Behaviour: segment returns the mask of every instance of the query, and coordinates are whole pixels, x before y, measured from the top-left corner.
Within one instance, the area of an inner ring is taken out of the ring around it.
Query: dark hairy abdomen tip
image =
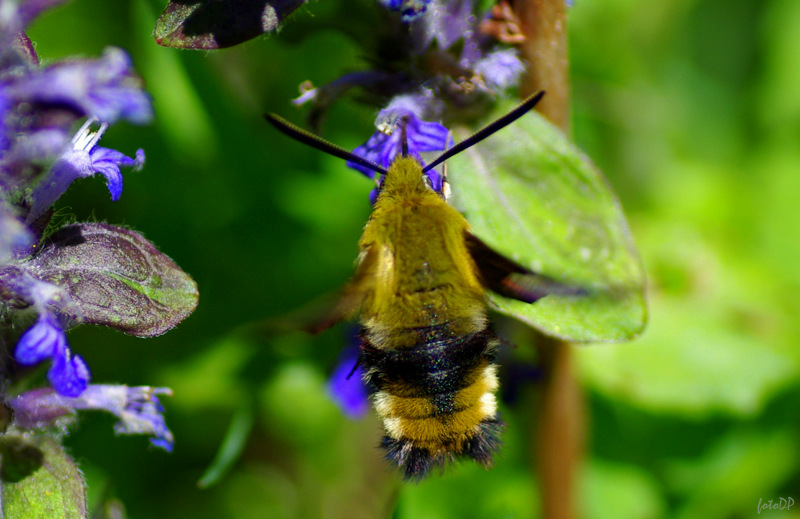
[[[395,440],[387,436],[383,438],[381,446],[385,451],[385,458],[399,468],[405,480],[420,480],[427,476],[431,469],[436,467],[441,468],[448,462],[458,458],[470,458],[487,467],[491,465],[493,455],[499,449],[500,443],[499,437],[504,425],[498,418],[484,420],[479,424],[477,432],[466,441],[460,451],[447,451],[443,453],[432,454],[428,449],[413,446],[413,441],[406,439]]]

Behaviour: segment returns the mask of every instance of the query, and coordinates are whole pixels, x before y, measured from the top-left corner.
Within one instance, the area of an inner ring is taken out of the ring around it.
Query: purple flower
[[[396,97],[387,107],[380,112],[376,120],[377,130],[366,143],[354,149],[352,153],[366,158],[384,167],[388,168],[396,156],[401,153],[403,132],[399,125],[404,124],[409,154],[424,163],[420,155],[422,153],[443,150],[452,145],[453,140],[448,129],[438,123],[425,121],[419,118],[418,114],[424,111],[430,111],[427,95],[405,95]],[[442,187],[442,176],[436,171],[428,172],[434,191],[440,192]],[[370,178],[374,178],[374,172],[355,163],[347,162],[348,166],[359,171]]]
[[[42,69],[38,68],[36,55],[25,52],[26,46],[21,44],[5,52],[0,63],[0,179],[7,189],[18,190],[26,188],[25,183],[39,175],[43,165],[48,163],[61,153],[67,143],[73,123],[84,117],[110,124],[121,118],[125,118],[137,124],[149,122],[152,117],[151,99],[141,88],[141,80],[133,74],[129,58],[122,49],[108,48],[100,59],[64,61]],[[37,6],[42,7],[51,0],[42,0]]]
[[[21,336],[15,351],[15,358],[22,365],[33,365],[48,359],[52,359],[51,367],[48,373],[48,379],[53,387],[59,394],[70,397],[79,396],[86,388],[89,381],[89,373],[88,368],[80,356],[72,354],[67,344],[65,333],[55,318],[49,313],[45,312],[40,314],[36,323]]]
[[[132,166],[136,169],[140,169],[144,161],[144,150],[137,150],[136,159],[130,158],[120,152],[96,145],[108,127],[108,123],[103,123],[95,133],[90,130],[93,120],[89,120],[81,127],[72,140],[71,145],[53,165],[48,173],[35,187],[32,196],[32,205],[27,220],[32,222],[45,211],[63,194],[74,180],[100,173],[106,177],[106,181],[112,200],[116,201],[120,197],[122,189],[122,178],[120,166]]]
[[[167,451],[172,451],[173,435],[167,427],[163,415],[163,407],[156,395],[172,395],[170,388],[156,388],[147,386],[131,387],[120,385],[89,385],[79,396],[74,398],[60,394],[48,388],[36,389],[22,394],[6,402],[14,411],[15,425],[23,429],[32,429],[50,426],[60,417],[74,414],[76,410],[102,410],[112,413],[121,420],[115,424],[114,429],[117,434],[147,434],[153,436],[150,443]]]
[[[432,0],[425,13],[414,20],[411,27],[415,51],[422,54],[435,40],[441,50],[447,50],[460,39],[468,35],[474,30],[475,18],[472,12],[472,0]]]
[[[520,76],[525,71],[525,66],[519,58],[515,49],[505,49],[490,53],[476,62],[473,66],[473,71],[481,77],[486,87],[495,93],[500,93],[508,88],[518,84]]]
[[[105,50],[101,58],[92,60],[78,60],[61,62],[41,70],[34,70],[25,77],[19,78],[7,87],[11,97],[19,101],[43,105],[68,106],[78,113],[88,117],[93,117],[104,123],[113,123],[122,117],[136,124],[144,124],[152,119],[152,109],[150,97],[141,89],[141,80],[134,75],[129,57],[123,50],[111,47]]]
[[[358,366],[359,346],[351,346],[344,350],[334,371],[328,383],[328,393],[345,415],[352,419],[361,418],[367,412],[369,405],[367,390],[362,380],[363,370]]]

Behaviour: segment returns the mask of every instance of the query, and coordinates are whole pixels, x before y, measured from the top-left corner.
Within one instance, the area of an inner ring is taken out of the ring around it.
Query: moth
[[[375,408],[386,429],[382,444],[387,459],[409,479],[421,479],[432,469],[458,458],[470,458],[489,468],[503,425],[498,416],[495,393],[498,388],[496,356],[499,340],[490,327],[486,296],[487,290],[531,304],[549,294],[575,294],[576,289],[530,270],[496,252],[472,233],[466,219],[445,200],[449,186],[445,175],[442,192],[434,191],[426,173],[451,157],[505,127],[532,109],[545,93],[538,92],[506,115],[444,152],[426,166],[410,155],[403,138],[403,149],[387,169],[301,129],[272,113],[264,117],[284,134],[334,156],[360,164],[381,175],[377,199],[360,241],[356,273],[345,287],[322,327],[342,318],[358,317],[361,327],[360,365]]]

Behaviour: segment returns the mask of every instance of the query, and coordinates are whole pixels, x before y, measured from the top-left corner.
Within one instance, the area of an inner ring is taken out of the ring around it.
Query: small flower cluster
[[[169,449],[173,438],[165,425],[156,394],[168,394],[165,389],[91,385],[89,368],[81,356],[73,353],[64,334],[67,328],[84,322],[102,324],[100,319],[87,318],[85,310],[88,291],[67,272],[76,265],[86,264],[86,250],[107,258],[113,240],[130,239],[131,231],[106,226],[105,242],[84,241],[82,247],[67,247],[51,238],[57,230],[51,226],[52,206],[76,179],[100,174],[104,177],[112,199],[117,201],[122,191],[121,166],[140,168],[145,160],[143,150],[136,151],[134,159],[98,143],[109,126],[122,119],[138,124],[149,122],[153,116],[151,100],[143,90],[125,51],[109,47],[99,59],[70,60],[42,67],[31,42],[24,32],[26,26],[41,10],[59,2],[15,2],[0,0],[0,145],[0,332],[5,343],[12,345],[20,329],[30,326],[18,339],[14,355],[17,365],[4,366],[4,375],[16,379],[24,367],[50,361],[47,377],[52,387],[32,390],[12,398],[5,395],[6,402],[15,412],[15,426],[25,429],[39,427],[77,409],[104,409],[120,417],[117,433],[151,433],[155,445]],[[82,231],[98,224],[74,224],[73,228]],[[84,121],[76,133],[72,131],[80,121]]]
[[[449,106],[461,107],[499,96],[516,86],[525,67],[514,49],[504,45],[507,41],[496,34],[497,9],[481,17],[474,14],[471,0],[380,1],[386,8],[401,13],[401,20],[406,23],[407,40],[396,45],[408,47],[407,66],[401,70],[394,60],[392,70],[380,69],[351,73],[319,88],[305,88],[295,104],[313,103],[323,108],[352,87],[361,87],[377,97],[390,100],[379,112],[375,122],[377,130],[364,144],[356,148],[353,152],[387,168],[400,151],[401,132],[395,130],[403,123],[410,154],[422,160],[420,153],[441,151],[452,145],[449,129],[438,122]],[[442,191],[441,173],[429,171],[430,182],[436,191]],[[375,173],[354,163],[347,164],[373,179]],[[506,18],[512,16],[507,6],[502,12]],[[386,63],[388,60],[374,59],[374,63]]]
[[[375,122],[376,130],[366,142],[355,149],[354,153],[387,168],[401,151],[401,140],[405,139],[409,154],[424,163],[423,153],[442,151],[453,145],[453,139],[447,127],[440,122],[445,114],[463,113],[465,107],[493,100],[517,86],[525,67],[512,45],[525,41],[508,3],[501,1],[485,14],[475,14],[472,0],[378,0],[384,7],[398,14],[403,25],[401,40],[387,46],[394,50],[405,49],[406,64],[398,64],[398,59],[389,60],[376,56],[371,62],[386,67],[350,73],[319,88],[313,88],[307,81],[301,89],[302,93],[293,103],[297,105],[313,104],[312,121],[332,102],[352,88],[362,88],[374,98],[388,100],[380,109]],[[363,387],[357,365],[357,338],[355,346],[347,352],[328,386],[331,394],[348,416],[358,416],[366,410],[366,391]],[[442,192],[443,185],[441,173],[431,169],[427,174],[435,191]],[[349,161],[347,165],[372,179],[375,172]],[[378,186],[369,196],[375,202],[380,183],[378,179]]]

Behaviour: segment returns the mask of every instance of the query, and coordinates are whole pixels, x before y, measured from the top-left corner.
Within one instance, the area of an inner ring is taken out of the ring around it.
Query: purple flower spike
[[[362,369],[356,366],[359,355],[359,349],[356,345],[348,348],[344,351],[336,368],[328,383],[328,390],[331,397],[347,417],[354,419],[362,418],[369,408],[367,390],[362,380]]]
[[[113,123],[122,117],[136,124],[148,123],[153,117],[151,99],[141,88],[141,81],[134,75],[129,57],[123,50],[116,48],[107,48],[101,58],[94,60],[78,60],[59,63],[31,74],[10,87],[14,97],[21,101],[46,105],[71,106],[78,112],[106,123]]]
[[[8,404],[14,411],[15,424],[22,429],[32,429],[50,426],[62,416],[74,414],[76,410],[102,410],[112,413],[121,420],[114,425],[116,434],[147,434],[153,436],[150,443],[171,452],[174,437],[167,427],[163,415],[163,409],[156,395],[172,395],[170,388],[157,388],[145,386],[131,387],[120,385],[90,385],[78,397],[73,398],[62,395],[50,389],[38,389],[26,392],[10,400]]]
[[[21,336],[15,351],[15,358],[22,365],[32,365],[48,359],[52,359],[52,364],[48,374],[48,379],[57,392],[63,396],[74,397],[80,395],[87,387],[90,375],[87,367],[81,356],[73,355],[68,346],[64,332],[54,316],[48,313],[42,313],[35,324]]]
[[[32,196],[33,201],[27,222],[33,221],[51,206],[67,189],[74,180],[100,173],[105,177],[112,200],[118,200],[122,191],[122,177],[120,166],[132,166],[136,170],[140,169],[145,159],[143,150],[138,150],[134,159],[114,150],[97,146],[98,141],[109,126],[104,122],[96,132],[91,131],[92,120],[88,120],[73,137],[71,147],[54,163],[47,175],[34,189]]]

